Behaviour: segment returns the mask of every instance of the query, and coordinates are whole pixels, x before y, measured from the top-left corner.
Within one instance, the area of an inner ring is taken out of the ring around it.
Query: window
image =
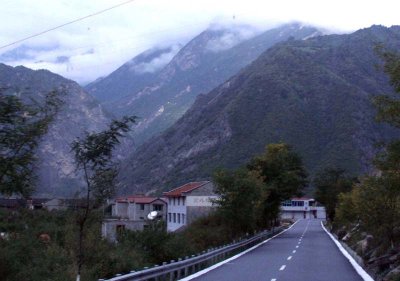
[[[173,213],[173,222],[176,223],[176,213]]]
[[[144,210],[144,204],[139,204],[139,206],[140,210]]]
[[[180,215],[182,214],[178,213],[178,222],[180,225],[181,219],[180,221],[181,217]]]
[[[304,201],[292,201],[292,206],[304,206]]]
[[[185,214],[182,214],[182,224],[185,224]]]
[[[168,213],[168,221],[171,222],[171,213]]]
[[[170,205],[172,205],[172,199],[171,198],[167,199],[169,200],[168,203]]]
[[[173,205],[176,205],[176,198],[174,196],[173,201]]]
[[[117,225],[116,228],[117,235],[118,233],[119,235],[123,233],[125,230],[125,225]]]
[[[182,205],[185,206],[185,197],[182,197]]]
[[[283,206],[292,206],[292,201],[291,200],[287,200],[283,202],[282,205]]]
[[[153,210],[156,211],[162,211],[163,207],[163,205],[155,204],[153,206]]]

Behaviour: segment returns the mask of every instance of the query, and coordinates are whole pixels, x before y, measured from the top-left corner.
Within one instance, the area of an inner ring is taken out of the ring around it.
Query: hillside
[[[171,127],[162,134],[143,144],[125,164],[121,193],[139,190],[164,190],[188,180],[209,178],[216,167],[234,168],[242,165],[254,155],[263,151],[266,144],[283,141],[293,146],[301,155],[311,174],[324,167],[335,165],[342,167],[355,174],[368,171],[370,162],[376,151],[375,143],[396,136],[400,133],[388,127],[374,122],[375,112],[370,102],[372,95],[392,92],[387,78],[377,66],[380,62],[374,51],[375,44],[382,43],[389,48],[398,49],[400,45],[400,27],[387,28],[380,26],[373,26],[347,35],[332,35],[316,37],[305,40],[290,40],[279,44],[268,50],[249,66],[207,94],[199,96],[193,106]]]
[[[208,92],[236,73],[255,59],[264,51],[276,43],[292,37],[301,39],[319,34],[315,28],[302,26],[298,24],[291,24],[272,29],[254,37],[254,30],[247,26],[241,26],[230,29],[224,28],[214,28],[206,30],[193,39],[178,52],[166,66],[153,72],[139,75],[137,73],[138,69],[142,69],[146,67],[137,63],[145,58],[145,62],[149,64],[162,58],[171,53],[170,49],[158,51],[149,51],[131,60],[136,63],[127,63],[115,72],[98,82],[94,82],[87,87],[90,93],[97,97],[108,110],[117,116],[134,113],[142,118],[133,135],[136,143],[140,144],[150,137],[163,131],[180,118],[193,103],[197,95]],[[136,72],[132,70],[132,64],[136,65]]]
[[[107,114],[99,104],[76,83],[46,70],[41,70],[35,71],[21,66],[15,67],[0,64],[0,88],[8,88],[9,93],[16,93],[25,101],[32,99],[40,102],[43,96],[51,90],[63,88],[66,93],[63,97],[65,104],[39,145],[37,169],[38,181],[36,193],[37,196],[71,196],[76,192],[79,187],[79,182],[76,178],[73,157],[70,151],[70,144],[76,137],[81,135],[85,131],[97,131],[105,128],[111,119],[111,115]],[[119,157],[123,158],[124,153],[119,153]],[[129,147],[129,140],[124,145]]]

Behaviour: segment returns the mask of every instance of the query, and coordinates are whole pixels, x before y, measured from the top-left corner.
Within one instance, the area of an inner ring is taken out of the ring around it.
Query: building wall
[[[126,202],[116,202],[115,205],[115,214],[112,215],[117,216],[123,218],[128,218],[128,203]]]
[[[215,208],[213,200],[218,198],[214,192],[214,185],[210,182],[190,192],[183,194],[186,196],[175,197],[175,199],[170,197],[168,200],[168,210],[166,219],[167,221],[167,231],[175,231],[178,229],[191,223],[198,218],[203,217],[207,215]]]
[[[185,194],[187,196],[214,196],[216,195],[214,191],[214,186],[212,182],[208,182],[208,183],[194,190],[189,193]]]
[[[313,219],[315,218],[313,210],[314,212],[315,210],[316,218],[319,219],[326,219],[326,215],[325,208],[323,207],[310,207],[306,210],[298,210],[298,208],[290,207],[282,207],[281,210],[280,217],[283,219],[292,219],[296,220],[300,219],[304,219],[304,213],[306,219]]]
[[[211,213],[214,209],[215,211],[215,207],[211,206],[188,206],[187,209],[187,224],[193,223],[192,222],[195,220],[199,218],[204,217]]]
[[[167,218],[167,230],[170,231],[174,231],[183,226],[186,225],[187,218],[186,199],[185,197],[181,196],[181,197],[168,198],[168,210],[166,220]]]
[[[102,224],[102,236],[110,241],[115,242],[117,238],[117,230],[118,226],[123,226],[124,229],[129,230],[143,230],[145,225],[146,225],[146,221],[140,221],[120,220],[116,220],[110,219],[108,220],[104,220]]]

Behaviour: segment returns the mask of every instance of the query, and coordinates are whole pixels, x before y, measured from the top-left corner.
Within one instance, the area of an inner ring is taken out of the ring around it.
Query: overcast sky
[[[322,0],[247,0],[243,1],[227,0],[135,0],[135,1],[101,14],[47,33],[11,47],[0,49],[0,55],[22,45],[26,46],[28,51],[25,58],[8,60],[6,64],[23,65],[35,69],[47,69],[84,84],[109,73],[142,51],[155,46],[165,46],[176,43],[184,43],[214,23],[229,25],[243,23],[252,24],[261,29],[267,29],[282,23],[298,21],[340,32],[349,32],[376,24],[388,26],[400,24],[400,0],[363,1],[339,0],[334,1]],[[0,17],[2,21],[0,28],[0,46],[110,7],[126,1],[125,0],[1,0]]]

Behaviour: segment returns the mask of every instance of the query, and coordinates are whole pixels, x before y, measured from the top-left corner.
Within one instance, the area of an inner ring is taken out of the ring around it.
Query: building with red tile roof
[[[109,207],[111,211],[107,219],[103,220],[102,229],[102,236],[112,241],[117,241],[117,233],[126,229],[131,230],[143,230],[149,223],[148,215],[152,212],[157,212],[155,219],[160,219],[165,220],[166,217],[167,203],[164,198],[155,197],[151,197],[139,194],[140,195],[134,195],[119,197],[112,201]]]
[[[182,229],[196,219],[200,217],[208,215],[216,206],[215,202],[218,198],[214,191],[214,186],[212,182],[208,181],[201,181],[197,182],[190,182],[162,194],[167,198],[168,204],[167,227],[168,231],[175,231],[179,229]]]

